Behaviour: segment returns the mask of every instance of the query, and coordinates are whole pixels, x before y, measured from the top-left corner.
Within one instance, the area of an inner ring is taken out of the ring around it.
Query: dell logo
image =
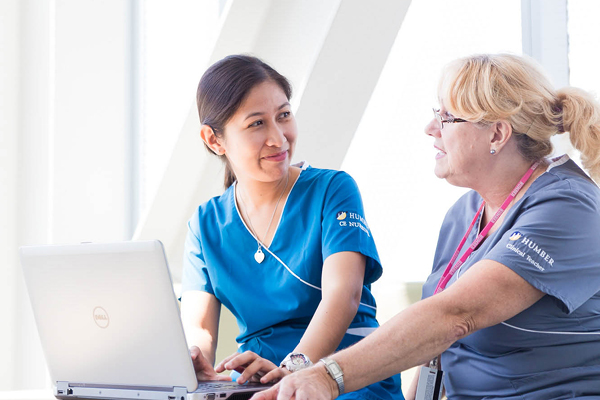
[[[110,322],[108,314],[104,308],[100,307],[96,307],[93,311],[93,318],[95,323],[101,328],[107,328]]]

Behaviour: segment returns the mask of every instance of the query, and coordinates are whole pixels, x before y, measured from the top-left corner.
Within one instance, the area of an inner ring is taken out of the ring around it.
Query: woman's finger
[[[225,371],[225,366],[224,368],[225,363],[226,363],[240,354],[236,352],[236,353],[233,354],[227,357],[222,360],[216,365],[215,370],[217,372],[221,372]]]
[[[291,374],[291,372],[284,368],[276,368],[264,375],[260,380],[261,383],[265,384],[270,382],[277,381],[281,379],[287,375]]]
[[[229,381],[230,382],[234,380],[228,375],[222,375],[216,374],[211,380],[225,381]]]
[[[241,367],[246,367],[258,359],[264,360],[256,354],[247,350],[246,352],[239,354],[224,364],[224,367],[228,370],[236,370]]]
[[[232,370],[244,365],[244,364],[252,362],[252,361],[259,356],[249,350],[243,353],[236,352],[227,357],[220,362],[215,369],[218,372],[222,372],[226,369],[228,370]],[[232,368],[228,368],[227,364],[233,360],[238,360],[232,365],[236,365]]]
[[[261,377],[262,377],[267,373],[274,369],[277,369],[277,366],[271,362],[262,358],[258,358],[248,365],[246,365],[244,370],[238,378],[237,381],[239,383],[244,383],[249,380],[259,382]]]

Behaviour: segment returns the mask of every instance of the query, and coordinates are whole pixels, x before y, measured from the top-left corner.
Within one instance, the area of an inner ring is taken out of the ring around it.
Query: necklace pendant
[[[255,261],[259,264],[261,264],[263,261],[265,257],[265,256],[260,247],[259,247],[255,254],[254,255]]]

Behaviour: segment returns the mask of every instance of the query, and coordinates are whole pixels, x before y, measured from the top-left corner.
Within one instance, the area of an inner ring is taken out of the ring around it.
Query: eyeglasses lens
[[[443,121],[441,116],[438,111],[434,108],[432,108],[434,116],[434,117],[437,121],[439,125],[440,130],[443,129]]]

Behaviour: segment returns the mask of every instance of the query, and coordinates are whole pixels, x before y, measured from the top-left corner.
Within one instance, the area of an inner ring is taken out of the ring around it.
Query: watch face
[[[303,354],[291,354],[290,356],[290,360],[291,364],[295,366],[299,365],[303,365],[307,363],[305,358]]]
[[[341,371],[336,364],[330,364],[330,367],[333,374],[336,375],[340,373]]]

